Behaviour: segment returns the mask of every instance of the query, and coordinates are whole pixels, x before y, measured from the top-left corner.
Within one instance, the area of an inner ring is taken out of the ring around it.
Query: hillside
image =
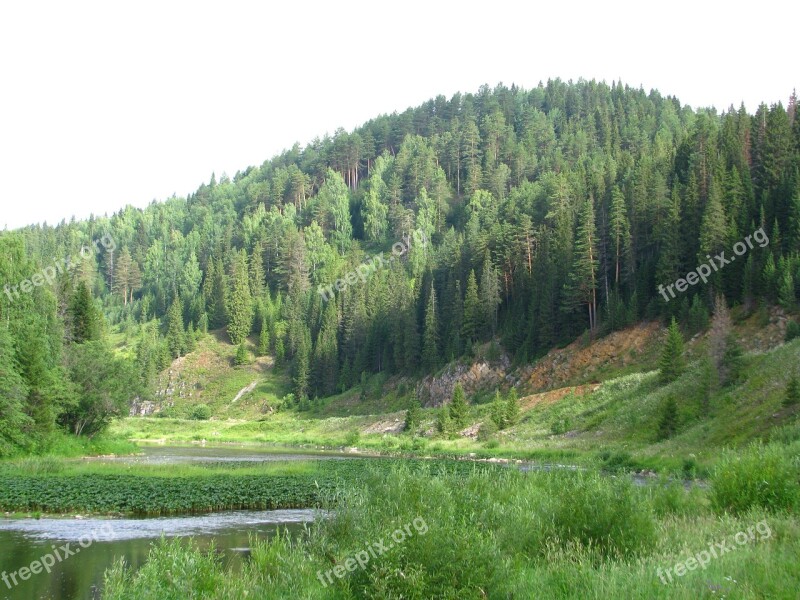
[[[472,403],[489,401],[497,388],[524,394],[586,384],[654,368],[658,355],[650,337],[674,316],[687,337],[703,334],[722,303],[748,316],[775,305],[792,315],[800,297],[800,124],[795,99],[756,110],[692,110],[676,98],[615,83],[551,80],[530,90],[501,86],[431,100],[398,114],[381,115],[350,132],[340,131],[229,176],[213,177],[188,196],[154,203],[142,210],[126,207],[111,216],[0,233],[0,316],[6,325],[0,336],[4,424],[0,431],[2,455],[44,446],[57,430],[89,435],[102,431],[116,414],[145,411],[166,398],[181,417],[181,396],[208,406],[197,413],[252,420],[282,405],[302,413],[356,416],[406,408],[411,398],[429,408],[451,396],[456,378],[462,380]],[[246,363],[223,376],[213,374],[235,361]],[[205,336],[208,332],[233,344],[224,349]],[[574,352],[575,343],[591,349],[588,353]]]

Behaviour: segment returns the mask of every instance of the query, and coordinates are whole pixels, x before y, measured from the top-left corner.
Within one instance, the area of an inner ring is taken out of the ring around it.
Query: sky
[[[143,208],[152,201],[192,193],[203,181],[258,165],[298,141],[301,145],[342,127],[349,130],[378,115],[416,106],[435,96],[476,91],[482,84],[533,87],[550,78],[617,81],[674,96],[693,107],[744,105],[752,113],[760,102],[784,104],[797,84],[797,4],[767,0],[742,10],[727,2],[550,2],[547,6],[502,0],[474,4],[409,0],[402,3],[355,2],[348,0],[285,3],[230,1],[43,2],[32,0],[0,4],[0,229],[114,213],[127,204]]]

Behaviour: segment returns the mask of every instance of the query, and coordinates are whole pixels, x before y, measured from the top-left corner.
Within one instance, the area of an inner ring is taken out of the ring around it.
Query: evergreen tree
[[[800,403],[800,384],[796,376],[792,376],[789,380],[787,384],[784,398],[782,403],[784,407],[791,407]]]
[[[588,310],[588,323],[590,332],[596,329],[596,315],[597,303],[596,294],[597,282],[598,254],[596,244],[596,229],[594,215],[593,200],[590,196],[583,205],[576,235],[572,267],[569,273],[568,281],[565,285],[565,307],[569,310],[584,304]]]
[[[102,318],[95,306],[93,298],[89,287],[85,281],[81,280],[77,285],[70,306],[70,317],[72,328],[72,340],[77,343],[89,341],[94,341],[100,339],[102,327],[101,322]]]
[[[486,252],[482,271],[480,296],[483,312],[483,316],[482,320],[488,327],[490,335],[494,336],[497,330],[498,308],[501,302],[499,285],[497,273],[490,259],[488,251]]]
[[[661,414],[658,425],[658,439],[663,440],[667,439],[673,436],[677,430],[678,420],[678,408],[675,399],[670,395],[664,402],[661,409]]]
[[[295,397],[300,401],[307,399],[309,391],[310,369],[311,347],[310,334],[308,330],[304,327],[299,338],[293,362],[293,381]]]
[[[462,337],[466,343],[474,343],[478,338],[478,334],[483,328],[482,309],[478,295],[478,289],[477,282],[474,271],[471,269],[467,282],[466,295],[464,301]]]
[[[675,380],[682,374],[685,368],[684,353],[684,345],[683,338],[674,316],[669,327],[659,363],[660,373],[660,381],[665,384]]]
[[[456,383],[452,396],[449,412],[453,425],[456,429],[460,430],[467,426],[469,419],[469,407],[462,387],[460,383]]]
[[[234,364],[238,366],[245,365],[250,363],[250,359],[249,352],[246,345],[246,342],[242,341],[237,347],[237,351],[234,360]]]
[[[229,318],[227,330],[232,343],[239,345],[251,333],[254,313],[252,298],[250,292],[247,258],[246,252],[242,250],[236,254],[233,270],[230,293],[227,297],[226,307]]]
[[[490,418],[497,428],[499,430],[505,429],[506,424],[506,410],[507,406],[501,397],[499,390],[497,390],[490,410]]]
[[[436,428],[439,433],[447,437],[449,437],[452,433],[453,426],[448,405],[443,404],[440,408],[437,414]]]
[[[418,403],[415,399],[407,410],[404,425],[404,431],[415,434],[419,426],[421,417],[420,412],[420,408]]]
[[[505,426],[513,426],[519,421],[520,415],[520,408],[516,388],[512,387],[509,391],[506,399],[505,414]]]
[[[259,336],[258,351],[259,356],[265,356],[269,353],[270,345],[270,331],[267,322],[266,318],[263,318],[261,324],[261,328]]]
[[[167,318],[167,331],[166,338],[171,357],[176,358],[182,356],[185,351],[186,347],[183,324],[182,303],[177,295],[170,307]]]
[[[423,344],[422,365],[426,372],[432,372],[437,368],[439,361],[438,322],[436,295],[432,283],[426,308],[423,335]]]

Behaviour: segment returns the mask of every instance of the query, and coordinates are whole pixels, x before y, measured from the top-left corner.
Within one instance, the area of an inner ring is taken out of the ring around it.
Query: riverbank
[[[344,491],[335,515],[312,525],[308,536],[292,540],[282,537],[252,544],[250,561],[235,578],[211,555],[187,543],[169,542],[154,546],[147,563],[136,573],[119,564],[107,576],[106,598],[136,600],[187,595],[205,599],[252,597],[353,598],[505,598],[509,597],[618,598],[788,598],[787,593],[800,585],[796,562],[800,544],[795,495],[790,506],[772,505],[766,497],[744,499],[747,480],[760,474],[738,472],[742,505],[726,505],[724,488],[685,490],[681,485],[636,487],[628,479],[604,477],[592,472],[551,472],[523,473],[508,469],[462,473],[413,471],[401,464],[375,472]],[[719,544],[728,549],[712,555]]]

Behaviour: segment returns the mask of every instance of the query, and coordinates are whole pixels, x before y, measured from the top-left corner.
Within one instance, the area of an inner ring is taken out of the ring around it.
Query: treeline
[[[552,81],[531,90],[503,87],[429,101],[404,113],[380,116],[350,133],[341,131],[229,177],[213,178],[185,199],[175,197],[142,210],[127,207],[110,218],[32,227],[6,237],[22,238],[31,261],[37,265],[67,254],[104,233],[112,235],[118,250],[100,254],[77,278],[86,281],[111,325],[121,324],[133,347],[141,384],[146,390],[160,368],[192,346],[198,330],[225,328],[234,344],[257,334],[259,351],[271,353],[292,371],[296,399],[329,395],[358,383],[365,374],[383,371],[416,375],[433,371],[485,341],[498,338],[517,361],[526,361],[579,334],[599,335],[644,317],[677,316],[682,322],[706,320],[715,293],[722,292],[730,304],[777,302],[794,309],[800,293],[800,136],[794,95],[787,105],[761,105],[753,116],[743,109],[694,111],[674,98],[614,84]],[[657,291],[722,251],[762,227],[770,239],[668,303]],[[401,241],[410,251],[340,291],[327,303],[317,289],[341,278],[367,258]],[[412,243],[414,230],[424,242]]]

